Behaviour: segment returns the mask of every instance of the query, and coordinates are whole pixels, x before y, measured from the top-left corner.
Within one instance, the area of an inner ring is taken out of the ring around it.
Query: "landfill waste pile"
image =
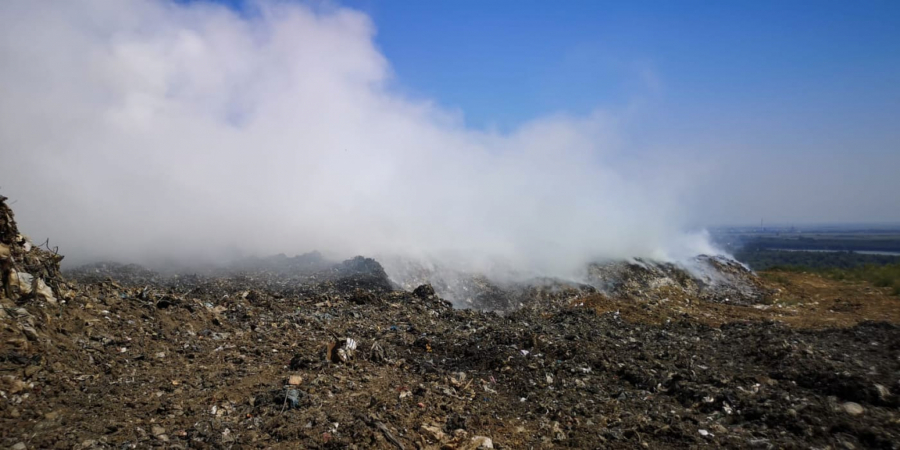
[[[898,299],[870,286],[841,284],[799,274],[788,283],[766,281],[729,260],[701,257],[691,267],[636,261],[591,266],[585,283],[544,280],[510,287],[471,277],[472,296],[485,308],[456,308],[431,284],[408,287],[392,281],[377,260],[359,257],[333,265],[312,254],[250,262],[239,270],[198,274],[160,274],[136,266],[100,264],[60,274],[60,255],[31,243],[18,229],[4,198],[0,200],[0,447],[13,449],[244,448],[516,449],[523,448],[900,448],[900,311]]]
[[[743,305],[750,305],[758,303],[769,293],[758,278],[747,268],[735,261],[724,257],[700,255],[685,263],[678,264],[647,261],[637,258],[632,261],[590,265],[588,271],[590,284],[615,297],[638,299],[675,297],[681,299],[694,299]]]
[[[610,297],[633,299],[637,301],[660,300],[669,298],[698,299],[715,302],[749,305],[758,303],[770,294],[755,274],[737,261],[719,256],[700,255],[687,261],[678,263],[649,261],[638,258],[627,261],[610,261],[586,266],[584,275],[575,280],[546,277],[504,277],[500,281],[481,275],[407,261],[391,260],[391,279],[396,280],[398,289],[411,290],[422,284],[431,284],[439,296],[451,300],[457,306],[490,311],[509,312],[525,306],[551,305],[566,299],[571,300],[593,294],[603,294]]]

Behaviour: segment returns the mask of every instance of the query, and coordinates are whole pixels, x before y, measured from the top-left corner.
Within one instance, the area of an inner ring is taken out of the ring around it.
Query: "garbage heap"
[[[677,300],[702,300],[717,303],[727,303],[746,306],[757,304],[762,301],[771,293],[753,272],[738,262],[722,256],[699,255],[693,259],[679,263],[661,262],[636,258],[630,261],[620,261],[589,265],[587,282],[609,297],[640,301]]]
[[[421,284],[431,284],[439,296],[453,302],[456,307],[508,313],[524,307],[552,309],[588,296],[602,296],[610,299],[625,300],[641,303],[673,300],[688,301],[699,300],[745,306],[752,306],[765,301],[772,293],[754,272],[735,260],[722,256],[700,255],[685,261],[665,262],[639,258],[597,262],[587,265],[582,275],[573,279],[542,277],[497,279],[476,273],[468,273],[428,266],[407,261],[388,261],[389,273],[399,289],[410,290]]]
[[[0,301],[10,301],[18,304],[31,301],[38,301],[55,305],[60,295],[60,262],[64,257],[53,251],[36,246],[24,235],[18,231],[13,212],[6,203],[7,198],[0,195]]]
[[[271,259],[220,275],[164,275],[135,266],[101,264],[59,277],[59,255],[33,246],[18,232],[6,203],[0,202],[3,281],[0,314],[0,448],[22,449],[309,449],[456,450],[542,448],[899,448],[900,317],[890,323],[863,322],[839,329],[832,326],[840,311],[822,310],[819,330],[798,330],[771,319],[783,320],[789,309],[735,306],[718,269],[713,274],[636,261],[609,268],[623,271],[592,280],[605,291],[570,301],[594,288],[546,279],[519,288],[462,280],[475,306],[509,308],[521,301],[526,304],[504,314],[452,307],[433,284],[395,290],[379,262],[361,257],[325,267],[315,257]],[[689,306],[673,297],[695,291],[722,304],[691,297]],[[856,287],[853,294],[871,304],[880,298]],[[712,327],[707,313],[731,318]],[[724,266],[738,279],[749,274],[736,266]],[[617,293],[634,296],[625,300],[605,297]],[[645,300],[667,294],[671,301]],[[889,308],[896,304],[893,297],[881,301]],[[627,314],[628,305],[642,314]]]

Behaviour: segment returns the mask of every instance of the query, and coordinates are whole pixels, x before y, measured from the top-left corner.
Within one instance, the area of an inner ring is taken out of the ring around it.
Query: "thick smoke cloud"
[[[702,235],[682,234],[687,215],[680,205],[692,175],[685,167],[653,166],[633,155],[634,150],[617,131],[629,114],[599,110],[585,117],[553,116],[538,118],[508,133],[467,129],[460,115],[425,100],[398,95],[390,64],[374,43],[375,27],[364,13],[342,8],[315,10],[295,3],[263,2],[247,17],[217,5],[144,0],[8,1],[0,3],[0,193],[15,199],[20,222],[36,241],[48,236],[74,261],[107,258],[140,262],[160,258],[220,258],[242,254],[300,253],[316,249],[334,257],[391,254],[438,259],[480,270],[499,265],[521,270],[561,274],[594,259],[640,256],[670,258],[711,250]]]

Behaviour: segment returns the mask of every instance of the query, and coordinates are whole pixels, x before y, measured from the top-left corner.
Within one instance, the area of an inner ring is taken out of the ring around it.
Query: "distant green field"
[[[900,296],[900,263],[879,266],[875,265],[865,265],[848,269],[832,268],[824,268],[814,269],[795,266],[783,266],[770,268],[770,272],[787,271],[797,271],[819,273],[829,278],[836,280],[859,281],[864,281],[872,283],[876,287],[890,287],[892,295]]]
[[[868,281],[879,287],[890,287],[894,295],[900,296],[900,264],[888,264],[890,265],[876,266],[868,265],[851,269],[829,269],[823,272],[833,279],[843,280]]]
[[[735,258],[756,270],[807,272],[819,273],[832,279],[854,281],[867,281],[878,287],[890,287],[893,295],[900,295],[900,256],[874,255],[845,252],[821,252],[785,251],[762,249],[745,249],[735,253]]]

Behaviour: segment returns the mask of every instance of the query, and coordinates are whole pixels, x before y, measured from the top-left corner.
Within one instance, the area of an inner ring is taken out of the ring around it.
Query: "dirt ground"
[[[774,271],[760,273],[761,280],[774,292],[761,303],[750,306],[732,305],[725,303],[698,301],[674,292],[668,297],[661,300],[649,301],[632,298],[612,298],[599,294],[571,302],[573,306],[583,304],[594,308],[601,313],[618,311],[625,320],[644,323],[659,324],[674,320],[692,320],[712,326],[720,326],[727,323],[747,321],[771,321],[785,324],[798,329],[823,329],[835,327],[849,327],[865,321],[883,321],[896,324],[900,323],[900,297],[891,295],[890,288],[877,288],[868,283],[830,280],[818,274]]]
[[[370,294],[360,289],[302,294],[241,289],[253,280],[211,279],[177,289],[124,286],[111,281],[64,287],[66,303],[55,306],[4,301],[0,374],[0,444],[11,449],[20,442],[30,448],[475,448],[489,437],[494,448],[684,448],[710,445],[738,448],[897,448],[900,437],[897,391],[900,371],[900,330],[897,326],[898,299],[869,286],[844,284],[810,275],[792,274],[771,283],[781,291],[767,304],[752,306],[673,300],[652,305],[594,295],[554,309],[526,308],[506,315],[454,309],[438,298],[401,292]],[[345,362],[327,345],[355,340],[356,348]],[[36,335],[24,334],[18,324],[31,322]]]

